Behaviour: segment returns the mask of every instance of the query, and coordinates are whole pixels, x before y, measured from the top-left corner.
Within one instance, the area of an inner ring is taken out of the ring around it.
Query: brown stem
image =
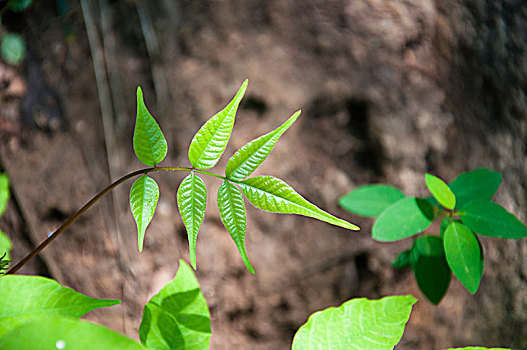
[[[22,260],[8,271],[7,270],[6,275],[15,273],[45,248],[50,243],[64,231],[73,223],[92,206],[106,194],[124,182],[134,177],[142,174],[144,175],[151,172],[164,171],[191,171],[191,168],[181,167],[156,167],[152,168],[147,168],[135,171],[120,178],[108,186],[96,195],[65,222],[45,240]]]

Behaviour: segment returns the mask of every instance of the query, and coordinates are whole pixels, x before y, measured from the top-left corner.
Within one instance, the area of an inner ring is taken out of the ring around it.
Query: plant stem
[[[146,168],[132,172],[120,178],[105,188],[96,195],[65,222],[45,240],[22,260],[8,271],[7,270],[6,275],[15,273],[39,253],[50,243],[56,238],[98,201],[106,194],[121,184],[134,177],[141,175],[145,175],[152,172],[169,171],[194,171],[203,174],[223,179],[225,179],[225,177],[202,170],[185,167],[154,167],[152,168]]]

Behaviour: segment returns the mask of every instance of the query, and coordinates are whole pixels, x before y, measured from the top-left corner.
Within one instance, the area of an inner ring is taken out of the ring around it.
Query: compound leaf
[[[417,239],[414,243],[412,250],[413,271],[418,285],[423,294],[434,304],[438,304],[446,293],[450,284],[452,274],[444,255],[443,241],[440,237],[434,236],[424,236]]]
[[[339,307],[331,307],[311,315],[306,323],[299,329],[294,338],[292,348],[293,350],[346,349],[392,350],[399,342],[402,337],[405,326],[409,319],[412,307],[417,301],[412,295],[392,296],[376,300],[370,300],[363,298],[353,299],[344,303]]]
[[[244,95],[249,81],[245,80],[236,95],[226,107],[208,120],[199,130],[195,135],[191,142],[188,153],[189,159],[194,168],[205,169],[211,168],[218,162],[226,147],[231,135],[234,123],[236,112],[240,102]]]
[[[238,188],[232,183],[227,180],[225,180],[218,191],[217,201],[221,219],[223,223],[238,249],[244,263],[249,271],[256,273],[250,263],[246,251],[245,244],[246,222],[246,213],[242,194]]]
[[[302,197],[282,180],[271,176],[257,176],[238,182],[244,194],[251,203],[256,207],[265,211],[276,213],[293,214],[297,214],[314,218],[341,227],[352,230],[358,230],[359,227],[336,217],[322,210]]]
[[[155,166],[161,162],[165,157],[167,153],[167,143],[163,134],[159,126],[146,107],[144,103],[141,87],[137,87],[137,115],[133,138],[133,147],[137,158],[147,166]]]
[[[428,228],[434,219],[434,209],[428,201],[418,198],[411,197],[409,198],[404,198],[396,202],[383,211],[374,224],[372,230],[372,238],[379,241],[388,242],[395,241],[406,238],[421,232]]]
[[[206,301],[201,291],[197,280],[191,269],[184,261],[180,259],[178,272],[173,280],[167,284],[145,305],[142,319],[139,329],[139,336],[141,343],[151,349],[158,350],[203,350],[208,349],[211,335],[210,316]]]
[[[490,201],[493,197],[501,184],[502,176],[499,172],[493,171],[486,168],[482,168],[461,174],[448,185],[455,195],[456,199],[456,208],[461,208],[470,201],[477,199],[487,200]]]
[[[94,299],[81,294],[69,288],[64,287],[54,280],[36,276],[7,275],[0,278],[0,298],[3,302],[0,305],[0,337],[8,331],[16,328],[24,323],[39,319],[45,316],[61,316],[73,318],[79,318],[90,311],[99,308],[112,306],[121,302],[117,300]],[[0,348],[7,349],[5,346]],[[36,349],[40,347],[32,347]]]
[[[248,177],[255,169],[259,167],[268,156],[273,149],[276,143],[281,136],[296,120],[302,111],[297,111],[283,124],[271,132],[251,141],[236,152],[228,161],[225,171],[227,178],[234,180],[242,180]]]
[[[207,191],[203,180],[192,171],[182,182],[179,187],[177,193],[177,203],[180,214],[187,230],[189,245],[190,260],[193,268],[196,269],[196,244],[198,231],[204,219],[207,197]]]
[[[392,186],[383,184],[373,184],[358,187],[339,199],[339,205],[346,210],[356,214],[368,217],[378,217],[384,210],[397,201],[405,197],[404,193],[398,189]]]
[[[4,213],[7,207],[7,204],[10,197],[9,186],[9,180],[6,174],[0,174],[0,216]]]
[[[494,237],[510,239],[520,239],[527,236],[527,229],[524,224],[517,219],[514,215],[510,213],[504,208],[496,203],[485,200],[475,200],[470,202],[461,209],[461,219],[466,226],[472,231],[480,235]]]
[[[481,270],[481,252],[479,243],[475,235],[464,225],[454,221],[449,226],[445,232],[443,241],[446,259],[452,271],[467,289],[470,293],[474,294],[478,290],[482,275]]]
[[[17,328],[5,334],[0,340],[0,349],[21,350],[33,349],[46,350],[69,349],[78,350],[107,349],[132,350],[147,350],[145,347],[121,334],[101,326],[89,322],[54,316],[45,316],[24,324]]]
[[[445,182],[439,178],[433,175],[427,173],[425,176],[425,181],[428,188],[436,200],[444,207],[451,210],[455,209],[456,198],[453,192]]]
[[[159,188],[156,182],[148,176],[144,175],[135,181],[130,190],[130,204],[132,213],[136,223],[138,231],[138,245],[139,251],[142,251],[145,232],[147,227],[153,218],[159,197]]]

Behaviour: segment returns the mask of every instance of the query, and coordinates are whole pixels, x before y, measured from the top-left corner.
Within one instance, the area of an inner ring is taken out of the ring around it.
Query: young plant
[[[411,266],[419,287],[425,296],[434,304],[438,304],[446,293],[450,283],[452,271],[470,293],[474,294],[478,290],[484,269],[484,253],[477,235],[510,239],[520,239],[527,236],[527,228],[512,214],[496,203],[491,201],[502,181],[501,173],[483,168],[461,174],[448,185],[444,181],[433,175],[426,174],[425,183],[433,196],[425,198],[407,197],[398,189],[389,185],[377,184],[358,187],[339,199],[339,204],[348,211],[364,216],[377,218],[372,228],[372,236],[376,241],[391,242],[411,237],[415,238],[412,247],[402,252],[393,262],[393,266],[400,267]],[[441,222],[439,235],[421,235],[435,219]]]

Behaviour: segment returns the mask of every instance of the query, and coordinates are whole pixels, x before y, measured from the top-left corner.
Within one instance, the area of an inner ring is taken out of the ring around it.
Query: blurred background
[[[13,196],[0,228],[14,240],[13,259],[18,261],[97,192],[117,178],[142,166],[131,149],[138,85],[142,86],[148,107],[168,137],[169,153],[163,164],[188,166],[187,147],[198,128],[229,101],[246,77],[250,85],[239,111],[231,141],[216,171],[221,173],[229,156],[246,142],[278,126],[299,108],[304,112],[256,173],[277,175],[318,206],[362,226],[362,231],[352,232],[306,218],[263,213],[247,204],[248,220],[246,246],[257,275],[248,273],[219,218],[215,198],[220,182],[206,178],[210,201],[197,244],[197,276],[211,311],[212,331],[211,349],[286,349],[310,313],[358,297],[378,298],[387,295],[411,293],[419,299],[398,349],[435,349],[476,344],[527,349],[527,241],[483,240],[487,266],[479,292],[472,297],[455,278],[448,293],[439,306],[433,306],[420,293],[410,270],[394,270],[390,264],[400,250],[410,247],[410,240],[387,244],[374,242],[370,236],[371,220],[353,216],[337,206],[337,199],[358,185],[383,181],[403,189],[408,196],[425,194],[424,172],[430,172],[450,182],[458,173],[484,166],[501,172],[505,176],[496,200],[525,222],[527,174],[526,152],[527,122],[527,2],[520,0],[309,0],[226,0],[222,1],[144,0],[50,0],[36,2],[17,12],[1,1],[2,36],[18,34],[26,47],[23,57],[0,61],[0,166],[10,177]],[[128,205],[129,182],[94,207],[21,272],[28,274],[43,274],[92,297],[123,299],[123,305],[91,313],[88,318],[136,339],[144,303],[176,274],[179,259],[188,259],[187,234],[177,211],[175,193],[184,173],[155,174],[162,190],[157,212],[147,232],[144,252],[137,253],[136,229]]]

